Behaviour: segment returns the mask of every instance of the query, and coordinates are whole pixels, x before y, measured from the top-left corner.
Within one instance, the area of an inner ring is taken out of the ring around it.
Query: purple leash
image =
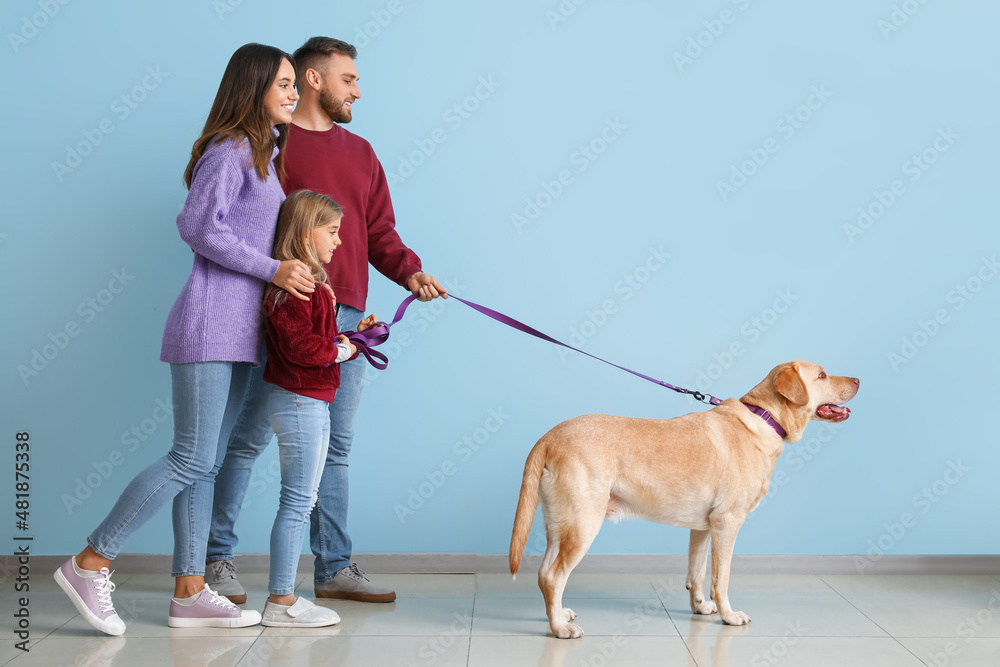
[[[458,300],[473,309],[505,325],[535,337],[580,353],[663,387],[679,393],[690,395],[697,400],[713,406],[719,405],[722,400],[709,394],[676,386],[611,362],[557,340],[517,320],[479,304],[448,294],[449,298]],[[383,370],[388,366],[388,358],[383,354],[371,348],[381,344],[388,339],[391,327],[400,321],[409,305],[417,299],[416,295],[409,295],[399,306],[392,321],[388,324],[380,322],[365,331],[352,333],[348,337],[358,350],[376,369]],[[768,412],[757,406],[745,404],[753,412],[763,418],[783,439],[787,433]]]

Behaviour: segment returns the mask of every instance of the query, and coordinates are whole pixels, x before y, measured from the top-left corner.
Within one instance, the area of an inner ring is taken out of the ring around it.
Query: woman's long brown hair
[[[286,124],[272,126],[272,120],[264,108],[263,101],[274,82],[283,59],[287,59],[294,67],[294,61],[290,55],[275,47],[254,43],[241,46],[233,55],[227,66],[201,136],[193,145],[191,157],[184,174],[185,185],[190,188],[195,165],[213,140],[241,139],[246,138],[250,144],[253,164],[262,180],[266,180],[274,146],[278,146],[279,152],[274,161],[279,180],[284,178],[283,160],[288,128]],[[274,136],[272,127],[278,130],[278,137]]]

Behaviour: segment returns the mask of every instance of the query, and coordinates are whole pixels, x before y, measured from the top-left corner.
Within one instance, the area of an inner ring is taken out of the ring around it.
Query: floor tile
[[[14,639],[5,639],[0,641],[0,665],[4,665],[16,657],[20,656],[20,655],[25,652],[19,649],[14,645],[20,640]],[[29,644],[29,648],[33,648],[33,645]]]
[[[37,643],[79,615],[71,600],[60,590],[58,592],[30,593],[28,608],[30,623],[29,631],[31,641]],[[19,607],[18,603],[12,598],[5,598],[0,601],[0,617],[13,620],[13,615]],[[13,631],[12,623],[9,627]]]
[[[569,577],[563,599],[590,598],[646,598],[654,595],[653,586],[648,575],[627,575],[577,574]],[[512,580],[509,574],[477,574],[476,593],[477,597],[522,597],[542,599],[542,595],[537,582],[537,572],[519,573],[517,580]],[[683,578],[679,579],[683,590]]]
[[[364,666],[381,667],[411,667],[415,665],[433,665],[437,667],[466,667],[469,648],[469,636],[398,637],[342,636],[317,635],[287,636],[265,634],[259,638],[238,664],[242,667],[259,667],[264,664],[273,667],[293,666],[354,667]]]
[[[878,626],[847,602],[835,595],[818,594],[808,597],[800,594],[787,596],[771,595],[742,594],[735,597],[730,595],[730,600],[736,610],[745,612],[751,619],[751,623],[745,626],[728,626],[723,624],[718,614],[706,615],[693,615],[686,598],[681,602],[667,603],[667,610],[683,638],[700,634],[711,636],[742,635],[761,637],[780,637],[789,632],[798,632],[805,636],[848,637],[883,637],[888,636]]]
[[[469,658],[468,667],[502,667],[529,665],[541,667],[569,667],[601,665],[620,667],[647,667],[652,664],[661,667],[696,667],[681,638],[661,636],[647,637],[618,635],[610,636],[588,635],[580,639],[563,640],[552,637],[501,637],[473,636]]]
[[[961,637],[963,638],[903,638],[898,641],[929,665],[941,667],[996,667],[1000,662],[1000,638],[991,638]]]
[[[317,635],[356,636],[468,636],[472,625],[473,607],[473,598],[452,597],[448,598],[415,597],[411,598],[399,598],[394,602],[377,604],[347,601],[318,599],[315,603],[334,609],[342,619],[338,625],[321,628],[265,628],[264,636],[313,636]]]
[[[980,637],[1000,637],[1000,586],[994,591],[931,593],[924,592],[870,593],[845,593],[845,598],[892,636],[901,637],[955,637],[967,632]]]
[[[925,667],[922,662],[891,637],[761,637],[741,636],[737,637],[719,636],[696,638],[688,641],[688,646],[699,667],[745,667],[750,666],[801,667]]]
[[[678,636],[677,630],[657,598],[651,597],[645,599],[581,598],[566,602],[578,615],[576,622],[587,635],[651,635]],[[551,636],[543,601],[523,598],[477,598],[472,634],[476,636],[514,635],[519,636]]]
[[[143,667],[199,667],[211,663],[212,667],[233,667],[243,657],[254,641],[254,637],[174,637],[168,638],[95,636],[88,638],[62,638],[52,637],[38,643],[30,652],[11,662],[12,667],[27,667],[33,665],[41,667],[53,667],[60,665],[96,666],[109,667],[113,665],[128,667],[139,665]]]

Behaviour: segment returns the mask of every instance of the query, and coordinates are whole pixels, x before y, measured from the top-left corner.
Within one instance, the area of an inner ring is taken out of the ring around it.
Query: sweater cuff
[[[281,262],[275,258],[266,257],[262,259],[259,267],[253,267],[260,272],[255,275],[268,283],[272,282],[280,266]]]

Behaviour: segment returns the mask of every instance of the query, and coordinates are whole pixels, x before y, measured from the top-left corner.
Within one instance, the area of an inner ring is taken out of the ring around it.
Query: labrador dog
[[[527,458],[510,545],[510,572],[516,575],[538,502],[542,503],[548,545],[537,577],[553,635],[563,639],[583,636],[574,612],[561,604],[568,577],[593,542],[604,520],[641,518],[691,529],[686,585],[694,614],[719,613],[724,624],[743,625],[751,621],[745,613],[732,610],[727,594],[734,543],[742,523],[768,492],[770,478],[785,441],[797,443],[810,419],[840,423],[848,418],[851,410],[841,405],[857,395],[860,382],[857,378],[828,376],[822,367],[802,360],[777,365],[766,378],[739,400],[727,399],[712,410],[661,420],[587,414],[558,424],[538,441]],[[711,600],[702,594],[710,539],[712,558]]]

